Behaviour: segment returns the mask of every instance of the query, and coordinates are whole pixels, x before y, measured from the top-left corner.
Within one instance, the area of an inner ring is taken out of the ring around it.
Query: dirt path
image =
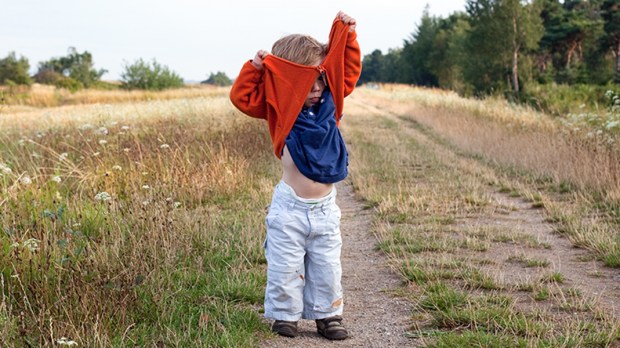
[[[533,301],[530,293],[510,292],[517,300],[516,305],[531,309],[536,308],[551,308],[559,302],[564,302],[565,308],[571,311],[580,311],[589,308],[599,308],[607,314],[615,317],[619,317],[620,291],[620,270],[605,267],[602,262],[595,260],[588,250],[576,247],[564,236],[554,232],[554,226],[546,221],[543,210],[535,208],[522,198],[498,192],[496,188],[489,186],[486,190],[486,195],[494,208],[492,213],[481,214],[471,218],[458,219],[457,227],[463,230],[470,230],[476,228],[511,231],[514,236],[532,241],[529,246],[521,243],[493,242],[488,250],[481,252],[465,253],[475,257],[483,257],[492,261],[491,265],[481,267],[488,271],[498,283],[508,289],[518,284],[523,284],[547,277],[553,272],[561,274],[564,278],[560,285],[564,289],[577,289],[579,300],[562,298],[562,294],[554,293],[557,298],[546,301]],[[460,156],[450,149],[412,127],[411,121],[391,114],[384,115],[400,124],[402,129],[446,161],[466,171],[476,167],[480,173],[485,171],[492,172],[492,168],[473,159]],[[548,267],[527,267],[523,265],[528,259],[549,262]]]
[[[343,270],[343,283],[345,298],[344,323],[348,329],[351,337],[343,341],[335,342],[328,341],[317,334],[314,321],[304,320],[299,322],[300,336],[294,339],[278,337],[264,341],[260,347],[322,347],[329,346],[354,347],[410,347],[415,345],[415,341],[404,336],[410,325],[411,315],[411,305],[404,299],[393,296],[390,293],[401,285],[401,279],[387,267],[387,259],[383,254],[375,250],[376,240],[370,230],[372,210],[364,209],[364,203],[355,198],[353,190],[349,183],[340,183],[338,187],[338,203],[342,211],[342,223],[341,230],[343,238],[342,260]]]
[[[584,308],[593,305],[605,309],[605,313],[616,317],[620,315],[618,306],[620,302],[620,271],[605,266],[599,261],[594,260],[590,252],[581,248],[577,248],[566,238],[554,232],[554,227],[545,221],[545,217],[542,210],[533,208],[531,203],[526,202],[522,199],[492,191],[488,194],[496,206],[509,207],[509,214],[504,210],[497,212],[491,216],[466,222],[471,225],[510,228],[518,234],[534,237],[531,239],[545,245],[545,248],[535,247],[517,247],[509,243],[495,243],[485,255],[500,263],[498,269],[504,282],[512,284],[538,279],[552,272],[557,272],[563,275],[562,287],[578,289],[581,293],[582,300],[579,306]],[[532,260],[544,260],[549,262],[549,267],[524,267],[518,262],[514,262],[515,259]],[[531,299],[526,294],[518,297],[517,305],[531,306]],[[537,307],[543,307],[550,303],[538,302]]]

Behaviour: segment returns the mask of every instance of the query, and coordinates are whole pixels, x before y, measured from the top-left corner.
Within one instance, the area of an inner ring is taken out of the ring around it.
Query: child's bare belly
[[[282,157],[283,171],[283,175],[282,180],[287,184],[292,187],[295,192],[299,197],[306,198],[321,198],[327,196],[332,190],[334,184],[319,183],[308,178],[301,173],[296,166],[286,146],[285,145]]]

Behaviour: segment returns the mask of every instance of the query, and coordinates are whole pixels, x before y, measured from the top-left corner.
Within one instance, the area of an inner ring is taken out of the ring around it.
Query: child
[[[253,60],[246,62],[231,89],[230,98],[234,105],[247,115],[267,120],[275,154],[283,163],[283,175],[275,190],[266,220],[267,232],[265,251],[268,266],[265,299],[265,317],[275,320],[271,329],[282,336],[293,337],[298,336],[297,323],[300,318],[315,320],[319,334],[331,340],[341,340],[348,337],[348,332],[342,324],[343,300],[340,255],[342,242],[340,234],[340,210],[336,203],[336,189],[334,184],[347,176],[348,154],[338,126],[342,116],[344,97],[352,92],[361,72],[361,55],[355,32],[356,20],[340,11],[331,28],[328,47],[305,35],[289,35],[275,42],[271,54],[260,49]]]

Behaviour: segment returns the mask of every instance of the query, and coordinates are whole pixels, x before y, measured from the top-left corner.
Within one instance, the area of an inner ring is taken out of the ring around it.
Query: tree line
[[[22,56],[18,58],[15,52],[11,52],[4,58],[0,60],[0,85],[30,85],[34,82],[44,84],[52,85],[74,91],[84,88],[108,88],[113,85],[102,81],[101,77],[108,71],[104,69],[95,69],[92,53],[86,51],[79,53],[76,48],[70,47],[66,56],[52,58],[38,64],[38,70],[32,77],[29,72],[30,64],[27,58]],[[124,65],[121,75],[121,88],[130,89],[163,90],[161,89],[180,87],[184,85],[183,78],[166,66],[159,63],[154,59],[150,62],[139,58],[133,63]],[[206,84],[223,85],[231,85],[231,80],[222,72],[210,74],[208,79],[201,82]]]
[[[454,90],[464,95],[480,96],[494,94],[503,94],[516,99],[523,99],[527,94],[527,87],[533,84],[604,84],[620,83],[620,0],[535,0],[531,1],[509,0],[466,0],[466,12],[456,12],[446,18],[431,16],[426,9],[417,28],[404,42],[402,47],[391,49],[384,55],[379,49],[363,57],[363,70],[359,83],[376,82],[404,83],[444,88]]]

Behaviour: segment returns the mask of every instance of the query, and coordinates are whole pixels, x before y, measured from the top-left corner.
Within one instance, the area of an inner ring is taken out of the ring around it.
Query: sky
[[[189,81],[206,80],[210,74],[221,71],[231,78],[236,77],[242,65],[260,49],[270,50],[273,42],[285,35],[296,33],[308,34],[323,42],[327,41],[331,24],[338,11],[342,10],[357,20],[358,41],[364,56],[379,48],[385,54],[389,49],[402,47],[404,39],[410,39],[428,3],[430,16],[445,17],[457,11],[464,11],[466,0],[419,1],[405,0],[354,1],[328,0],[300,1],[282,0],[175,0],[0,0],[0,60],[12,52],[28,58],[32,73],[36,72],[39,62],[68,55],[68,47],[75,47],[79,53],[87,51],[93,55],[95,68],[108,70],[101,79],[118,81],[125,67],[140,59],[147,61],[155,60]]]

